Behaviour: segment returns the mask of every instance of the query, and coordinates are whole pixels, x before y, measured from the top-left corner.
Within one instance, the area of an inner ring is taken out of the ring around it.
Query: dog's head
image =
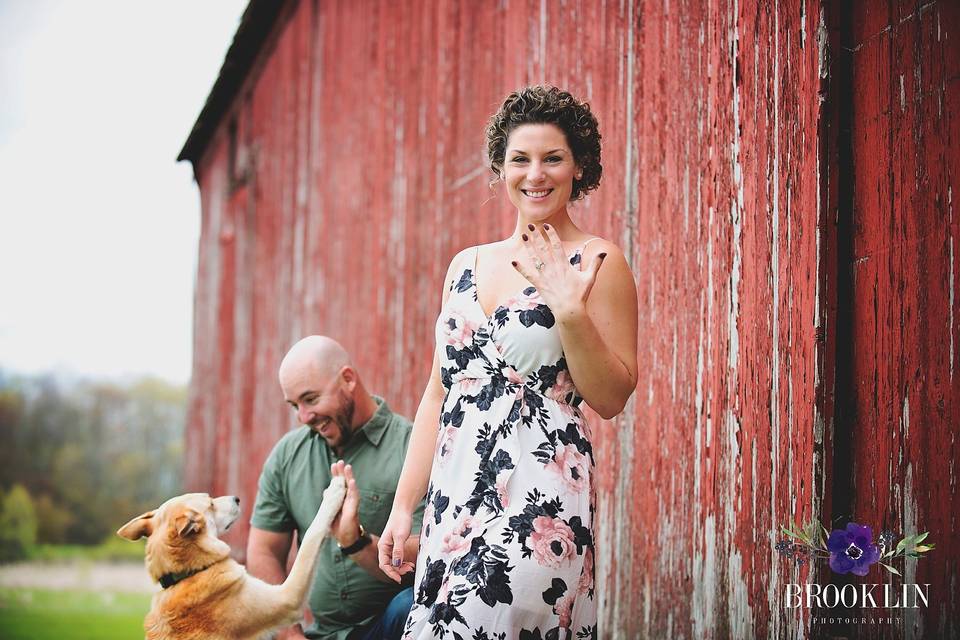
[[[229,556],[230,547],[217,536],[230,528],[240,515],[239,498],[232,496],[213,498],[206,494],[194,493],[172,498],[156,509],[137,516],[118,530],[117,535],[132,540],[148,537],[145,563],[152,578],[158,581],[161,575],[201,569]]]

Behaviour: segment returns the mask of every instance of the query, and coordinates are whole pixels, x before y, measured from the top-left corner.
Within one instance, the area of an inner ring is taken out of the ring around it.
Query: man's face
[[[305,363],[281,372],[280,381],[286,402],[297,412],[298,422],[307,425],[321,436],[331,448],[342,448],[352,437],[352,423],[354,412],[354,400],[343,387],[341,373],[331,378],[324,378],[312,363]]]

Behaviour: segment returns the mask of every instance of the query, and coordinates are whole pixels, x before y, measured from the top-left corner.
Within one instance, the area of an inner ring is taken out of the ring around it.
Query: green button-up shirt
[[[352,465],[360,494],[359,519],[366,530],[380,536],[389,516],[412,429],[411,422],[392,412],[381,398],[373,396],[379,406],[371,419],[356,432],[344,448],[342,457],[338,457],[322,437],[307,426],[302,426],[286,434],[273,449],[264,465],[259,481],[259,489],[251,521],[253,527],[274,532],[297,531],[300,539],[317,513],[324,490],[331,480],[330,465],[340,459]],[[330,535],[321,546],[316,575],[309,602],[315,621],[305,632],[306,637],[327,640],[345,640],[354,629],[370,623],[383,612],[389,602],[401,589],[399,585],[381,582],[340,552],[335,540]],[[413,533],[419,533],[424,506],[422,502],[414,514]]]

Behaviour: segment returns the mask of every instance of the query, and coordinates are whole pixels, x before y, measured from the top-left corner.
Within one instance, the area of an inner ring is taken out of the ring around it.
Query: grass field
[[[64,640],[131,640],[144,638],[142,621],[149,608],[151,596],[147,594],[138,594],[79,591],[58,591],[35,589],[0,588],[0,637],[4,640]]]

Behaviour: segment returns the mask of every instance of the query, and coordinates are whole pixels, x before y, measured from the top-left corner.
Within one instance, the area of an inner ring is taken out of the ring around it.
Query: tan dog
[[[186,494],[167,501],[157,509],[134,518],[116,533],[132,541],[147,536],[145,564],[152,578],[165,588],[153,597],[151,609],[144,621],[147,640],[216,639],[254,639],[275,628],[291,624],[300,619],[312,583],[318,551],[346,495],[343,477],[334,477],[325,492],[317,514],[304,536],[289,576],[282,585],[271,585],[247,574],[244,567],[229,557],[230,547],[217,537],[232,525],[240,514],[239,499],[231,495],[212,499],[206,494]]]

